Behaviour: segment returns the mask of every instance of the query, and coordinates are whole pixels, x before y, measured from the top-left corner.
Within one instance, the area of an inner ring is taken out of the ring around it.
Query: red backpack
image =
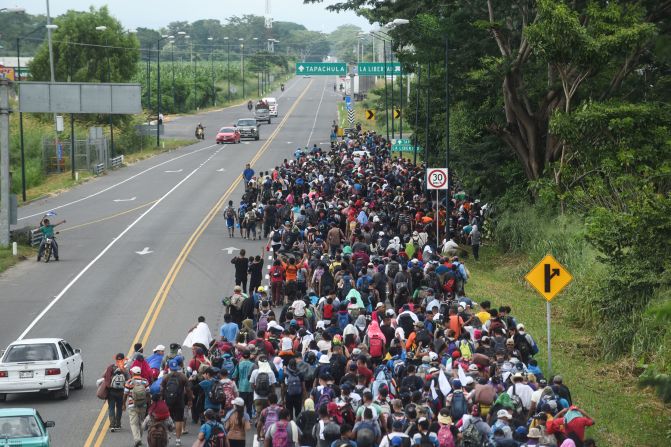
[[[326,319],[330,320],[332,318],[333,314],[333,305],[331,304],[325,304],[323,308],[323,318]]]
[[[454,438],[449,425],[442,425],[440,429],[437,434],[438,441],[439,443],[439,447],[455,447]]]
[[[382,357],[384,350],[384,345],[385,345],[384,341],[380,335],[376,333],[370,336],[369,345],[369,352],[372,357]]]

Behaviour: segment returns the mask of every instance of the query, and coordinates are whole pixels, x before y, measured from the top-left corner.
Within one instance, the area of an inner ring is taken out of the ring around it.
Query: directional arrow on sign
[[[153,251],[149,250],[149,247],[144,247],[144,249],[140,251],[136,251],[136,253],[142,256],[148,254],[153,253]]]
[[[163,172],[168,173],[178,173],[183,171],[183,169],[178,169],[180,170],[166,170]]]
[[[236,251],[241,250],[235,247],[228,247],[223,249],[222,250],[222,251],[226,251],[229,255]]]
[[[117,202],[128,202],[136,200],[136,197],[131,197],[133,198],[123,199],[115,199],[112,201]]]
[[[394,117],[395,119],[399,119],[401,115],[401,113],[400,109],[394,109]]]
[[[366,110],[366,118],[367,120],[371,120],[375,119],[375,111],[373,110],[370,109]]]
[[[221,168],[216,171],[218,172],[225,172],[225,168]]]

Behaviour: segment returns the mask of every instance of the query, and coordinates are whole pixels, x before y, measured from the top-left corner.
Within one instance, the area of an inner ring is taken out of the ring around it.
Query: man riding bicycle
[[[59,225],[67,222],[64,220],[52,225],[49,220],[45,216],[40,223],[39,231],[41,231],[43,237],[39,247],[38,255],[37,260],[39,262],[43,254],[47,239],[52,239],[52,252],[56,261],[59,261],[58,246],[55,237],[54,228]]]

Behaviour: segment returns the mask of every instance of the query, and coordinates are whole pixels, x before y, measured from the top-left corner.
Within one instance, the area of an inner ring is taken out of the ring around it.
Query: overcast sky
[[[126,28],[144,27],[157,28],[164,26],[173,21],[187,21],[191,22],[201,19],[218,19],[223,23],[227,17],[251,14],[263,16],[265,12],[265,0],[117,0],[50,0],[51,16],[57,16],[69,9],[86,10],[92,5],[98,7],[107,4],[112,15],[119,19]],[[304,5],[302,0],[271,0],[271,14],[274,20],[295,22],[305,25],[309,30],[329,32],[343,24],[355,24],[367,31],[371,28],[367,21],[350,12],[337,14],[329,12],[325,9],[325,5],[336,3],[336,0],[327,0],[320,4],[312,5]],[[25,8],[31,14],[46,14],[46,0],[0,0],[0,4],[10,7],[14,5]]]

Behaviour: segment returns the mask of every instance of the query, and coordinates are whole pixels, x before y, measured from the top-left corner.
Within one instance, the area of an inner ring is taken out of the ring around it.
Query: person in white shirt
[[[524,377],[522,373],[518,372],[513,375],[512,378],[513,385],[510,386],[507,391],[508,395],[511,396],[516,395],[520,397],[524,409],[528,411],[530,409],[533,390],[530,386],[524,383]]]

